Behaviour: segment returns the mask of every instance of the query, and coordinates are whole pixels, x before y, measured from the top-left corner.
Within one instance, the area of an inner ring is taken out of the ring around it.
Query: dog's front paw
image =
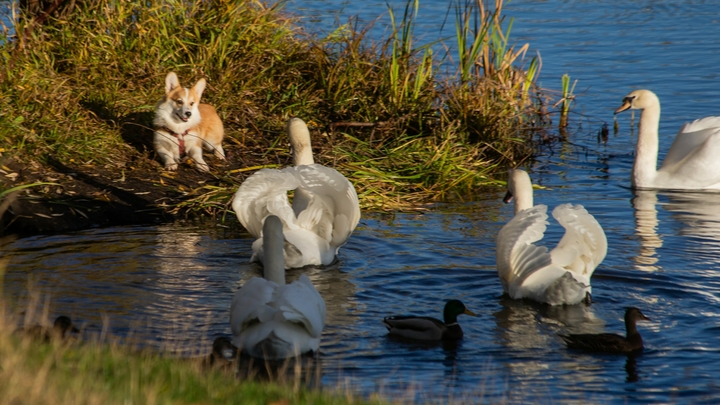
[[[207,164],[203,163],[197,163],[196,166],[195,166],[198,171],[205,172],[209,172],[209,167]]]
[[[176,163],[173,163],[165,165],[165,170],[172,171],[176,171],[178,168],[178,164]]]

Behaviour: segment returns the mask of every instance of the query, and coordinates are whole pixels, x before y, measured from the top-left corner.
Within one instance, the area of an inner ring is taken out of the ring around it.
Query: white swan
[[[659,170],[657,169],[658,151],[658,131],[660,115],[660,105],[658,97],[650,90],[637,90],[628,94],[623,100],[622,106],[615,110],[615,114],[631,109],[641,109],[640,126],[631,180],[633,188],[678,189],[695,189],[720,190],[720,116],[708,117],[684,124],[676,136]]]
[[[553,211],[553,216],[566,230],[564,235],[556,247],[549,253],[547,248],[533,244],[543,238],[547,223],[547,205],[533,205],[533,194],[531,180],[524,170],[510,170],[508,181],[508,193],[505,198],[505,203],[515,198],[515,217],[500,230],[496,240],[496,262],[499,276],[504,290],[514,299],[526,298],[552,305],[589,303],[591,299],[590,279],[595,269],[607,255],[607,241],[604,231],[595,218],[580,205],[564,204],[557,206]]]
[[[253,244],[253,254],[251,261],[264,262],[263,244],[261,230],[263,218],[271,214],[276,215],[282,220],[285,239],[285,268],[295,268],[310,265],[330,265],[335,259],[339,248],[345,244],[361,218],[357,194],[353,185],[341,174],[334,169],[314,163],[310,141],[310,133],[302,119],[294,118],[289,121],[287,128],[292,147],[295,166],[282,169],[261,169],[245,180],[236,193],[232,206],[240,222],[257,239]],[[294,198],[291,206],[286,193],[294,189]]]
[[[280,359],[304,354],[318,349],[326,315],[325,302],[306,275],[302,274],[298,280],[290,284],[285,285],[285,273],[283,261],[283,240],[282,223],[278,217],[272,215],[267,217],[263,228],[265,257],[264,278],[255,277],[246,282],[242,288],[235,293],[230,310],[230,322],[233,335],[232,343],[239,349],[253,357],[269,359]]]

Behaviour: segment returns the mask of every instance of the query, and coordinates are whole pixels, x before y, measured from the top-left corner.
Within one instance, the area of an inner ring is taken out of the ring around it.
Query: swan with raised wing
[[[590,280],[595,269],[603,260],[607,252],[607,241],[604,231],[595,218],[580,205],[564,204],[557,206],[553,211],[553,216],[565,229],[565,234],[553,250],[534,244],[543,238],[547,223],[547,205],[533,205],[533,195],[532,184],[528,174],[522,170],[510,170],[508,181],[508,192],[504,200],[506,203],[515,200],[515,216],[500,231],[496,240],[496,261],[498,273],[504,290],[513,299],[525,298],[552,305],[590,303],[592,290]]]
[[[615,114],[631,109],[641,109],[640,126],[636,148],[636,153],[632,171],[631,184],[635,188],[712,190],[720,190],[720,116],[713,116],[700,119],[684,124],[676,136],[661,166],[657,169],[659,145],[658,133],[660,114],[660,103],[658,97],[650,90],[635,90],[624,97],[622,105],[615,110]]]
[[[282,222],[285,239],[285,268],[295,268],[310,265],[329,265],[335,261],[339,248],[346,243],[359,221],[360,213],[358,198],[354,186],[337,170],[314,163],[310,140],[310,133],[305,123],[300,118],[292,118],[287,125],[287,132],[290,138],[295,166],[282,169],[261,169],[246,179],[235,194],[232,206],[239,220],[256,240],[253,244],[252,261],[265,262],[261,229],[264,218],[271,214],[279,217]],[[292,206],[288,198],[288,191],[294,191]]]

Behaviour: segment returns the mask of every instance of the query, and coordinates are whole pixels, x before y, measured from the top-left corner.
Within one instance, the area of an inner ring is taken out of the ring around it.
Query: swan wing
[[[246,179],[240,186],[233,199],[232,207],[241,223],[253,237],[258,238],[261,234],[264,219],[271,214],[279,217],[283,223],[285,228],[297,228],[295,216],[287,196],[287,192],[298,187],[299,183],[296,177],[282,170],[272,169],[261,169]]]
[[[712,137],[720,131],[720,117],[707,117],[705,118],[696,120],[690,123],[685,123],[676,136],[662,163],[660,170],[672,170],[672,167],[683,160]]]
[[[543,238],[547,223],[547,205],[537,205],[519,213],[501,229],[496,240],[496,262],[499,276],[505,290],[514,298],[519,298],[516,291],[530,275],[552,263],[552,258],[545,247],[537,246],[533,244]]]
[[[565,233],[557,246],[550,253],[553,263],[565,269],[586,276],[588,279],[607,254],[607,240],[604,232],[597,220],[581,205],[563,204],[556,207],[553,211],[553,216],[565,229]]]
[[[306,275],[301,275],[299,280],[288,285],[280,286],[271,281],[256,277],[249,280],[233,297],[230,313],[230,320],[234,345],[255,357],[280,358],[287,357],[313,350],[317,350],[325,320],[325,303]]]
[[[283,319],[287,322],[295,323],[303,325],[309,335],[314,338],[320,338],[324,326],[326,314],[325,302],[317,290],[306,275],[302,274],[298,280],[290,284],[278,288],[276,292],[275,302],[275,306],[282,315]]]
[[[235,294],[232,301],[230,311],[230,324],[234,336],[238,336],[251,325],[258,323],[265,323],[272,319],[276,310],[271,306],[275,291],[279,287],[276,283],[257,277],[253,277],[244,284]]]
[[[680,160],[672,164],[668,163],[666,158],[658,174],[666,173],[670,179],[683,179],[674,181],[681,188],[685,187],[698,188],[720,188],[720,151],[720,128],[716,128],[714,132],[695,137],[694,142],[688,141],[685,143],[694,147]],[[673,145],[679,141],[677,138]],[[688,135],[684,133],[683,138]]]
[[[313,229],[317,234],[326,238],[332,246],[338,247],[345,243],[359,222],[360,216],[359,202],[355,188],[344,176],[335,169],[316,164],[285,168],[283,170],[294,175],[298,179],[300,192],[295,191],[298,197],[293,202],[293,207],[298,215],[298,224],[307,229]]]

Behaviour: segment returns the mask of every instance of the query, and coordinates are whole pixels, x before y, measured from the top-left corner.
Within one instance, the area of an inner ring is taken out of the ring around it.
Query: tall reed
[[[568,74],[564,74],[561,78],[561,91],[562,97],[556,104],[561,104],[560,115],[560,119],[559,126],[562,132],[568,125],[568,116],[570,109],[571,105],[574,101],[575,97],[573,93],[577,83],[576,79],[570,87],[570,77]]]
[[[147,135],[155,102],[162,94],[163,77],[173,69],[185,85],[205,76],[209,83],[203,99],[216,107],[225,123],[228,148],[236,148],[247,166],[289,163],[283,128],[288,117],[298,116],[312,123],[317,161],[336,165],[369,190],[363,196],[377,195],[383,198],[362,198],[363,206],[393,208],[450,198],[471,198],[473,188],[492,184],[493,171],[526,158],[532,151],[532,134],[546,128],[547,119],[540,90],[534,85],[541,66],[539,56],[526,60],[529,45],[514,46],[509,38],[513,22],[505,23],[502,0],[496,0],[491,10],[483,1],[466,2],[456,16],[458,58],[457,75],[438,76],[438,67],[452,62],[435,56],[432,45],[416,45],[414,29],[420,7],[419,0],[409,0],[401,15],[389,8],[391,30],[387,38],[368,38],[370,26],[360,27],[354,19],[324,38],[307,35],[275,5],[233,0],[132,0],[103,2],[77,2],[75,11],[36,27],[20,46],[18,36],[9,36],[0,41],[0,78],[0,148],[15,159],[44,162],[49,156],[77,169],[87,164],[123,169],[152,157],[150,144],[139,145],[130,141]],[[247,173],[220,171],[213,189],[202,186],[190,192],[181,209],[215,213]],[[22,33],[31,21],[19,17],[13,31]],[[378,201],[396,201],[393,206]]]

